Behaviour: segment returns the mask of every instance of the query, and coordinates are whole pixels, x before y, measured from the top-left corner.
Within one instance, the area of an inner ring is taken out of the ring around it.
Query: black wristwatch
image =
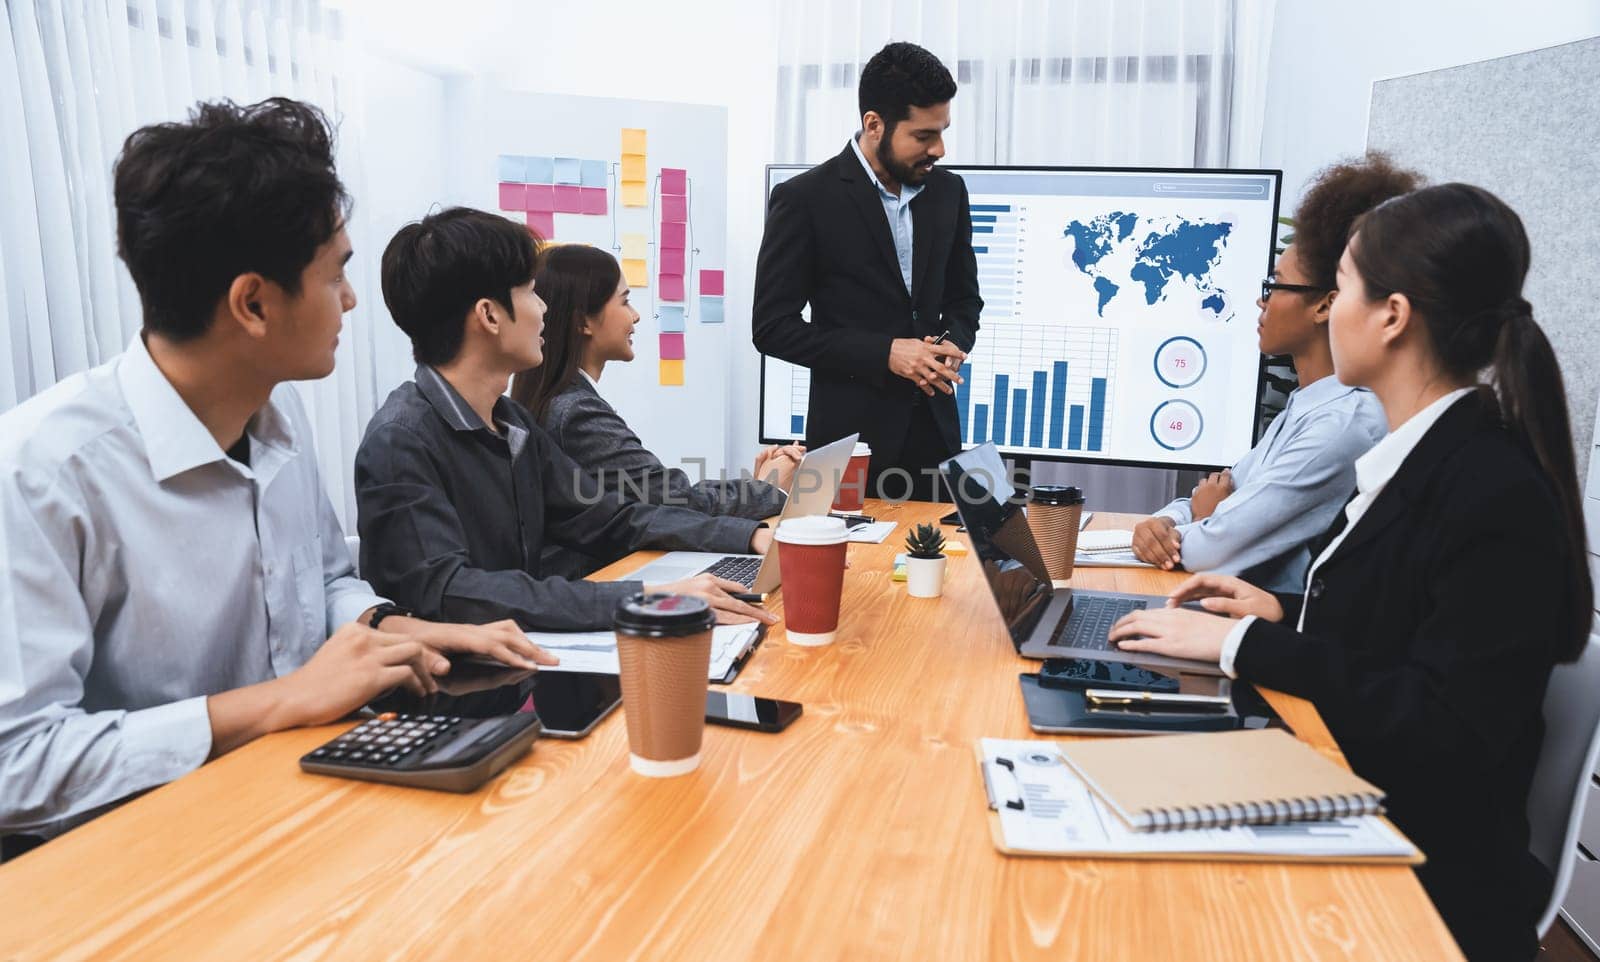
[[[385,602],[374,608],[368,624],[371,629],[377,630],[382,620],[391,615],[398,615],[412,618],[413,612],[396,604]]]

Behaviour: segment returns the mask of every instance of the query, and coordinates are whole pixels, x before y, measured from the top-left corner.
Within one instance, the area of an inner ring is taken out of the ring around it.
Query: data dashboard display
[[[979,332],[956,397],[964,447],[993,442],[1006,454],[1073,460],[1207,466],[1232,464],[1253,442],[1259,384],[1256,296],[1271,263],[1281,177],[1277,171],[1180,171],[950,167],[966,181],[971,205],[972,241],[984,303]],[[804,436],[810,372],[767,356],[763,360],[762,439],[776,441]],[[767,190],[806,167],[770,166]]]

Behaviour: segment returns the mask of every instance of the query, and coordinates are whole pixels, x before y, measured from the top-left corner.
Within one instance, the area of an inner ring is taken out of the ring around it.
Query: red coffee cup
[[[839,486],[831,510],[845,512],[856,512],[862,510],[866,493],[871,453],[870,445],[858,441],[842,474]]]
[[[833,642],[838,627],[848,538],[846,526],[842,520],[824,516],[790,518],[781,522],[774,536],[774,548],[779,554],[785,627],[789,642],[803,646],[823,646]]]

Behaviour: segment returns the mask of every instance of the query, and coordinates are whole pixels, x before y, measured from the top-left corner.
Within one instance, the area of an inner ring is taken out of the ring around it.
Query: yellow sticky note
[[[623,182],[621,186],[622,202],[623,206],[639,208],[648,206],[648,197],[646,186],[643,182]]]
[[[622,262],[622,267],[625,279],[630,288],[643,288],[648,287],[649,273],[647,262],[644,258],[631,258],[623,257]]]
[[[642,129],[623,128],[621,132],[621,153],[642,155],[646,153],[647,131]]]
[[[640,233],[623,233],[621,240],[622,252],[621,256],[624,260],[635,259],[642,261],[648,256],[648,235]]]
[[[682,386],[684,382],[684,360],[679,360],[659,360],[660,369],[660,384],[668,386]]]
[[[625,154],[622,159],[619,178],[623,184],[642,183],[646,180],[646,160],[643,154]]]

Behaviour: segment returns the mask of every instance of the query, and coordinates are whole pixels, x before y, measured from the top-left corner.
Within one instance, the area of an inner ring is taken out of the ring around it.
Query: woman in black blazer
[[[1530,959],[1537,950],[1536,919],[1549,893],[1550,876],[1528,850],[1527,799],[1543,736],[1541,706],[1551,667],[1578,656],[1591,628],[1593,596],[1565,394],[1554,355],[1521,292],[1530,257],[1519,217],[1489,192],[1450,183],[1392,199],[1358,221],[1340,264],[1330,326],[1336,374],[1346,384],[1371,387],[1385,407],[1391,433],[1357,463],[1357,491],[1344,512],[1315,544],[1305,595],[1275,597],[1232,577],[1198,574],[1175,591],[1168,608],[1129,615],[1113,629],[1111,639],[1125,649],[1216,661],[1232,676],[1312,700],[1355,771],[1388,792],[1389,816],[1428,856],[1418,875],[1463,950],[1472,959]],[[1174,607],[1194,599],[1223,617]]]

